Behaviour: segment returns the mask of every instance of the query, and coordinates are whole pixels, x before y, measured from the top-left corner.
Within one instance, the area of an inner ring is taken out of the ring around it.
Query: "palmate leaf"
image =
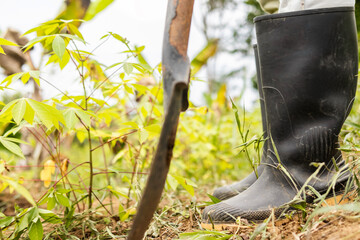
[[[1,84],[6,83],[6,86],[8,86],[13,82],[21,78],[24,74],[24,72],[19,72],[21,73],[17,73],[7,76],[1,83]]]
[[[63,113],[66,124],[66,127],[69,129],[73,129],[78,122],[79,124],[79,117],[83,123],[87,126],[90,126],[90,115],[86,112],[80,109],[70,108],[69,108],[65,110],[64,109]]]
[[[45,126],[49,129],[53,127],[53,126],[58,129],[60,128],[59,123],[60,122],[65,125],[65,120],[63,116],[60,111],[53,107],[49,105],[31,99],[27,99],[27,102],[31,108],[35,111],[36,115]]]
[[[15,144],[13,140],[15,138],[9,138],[1,136],[0,137],[0,143],[8,150],[12,153],[24,159],[26,159],[25,158],[20,147],[16,144]]]
[[[21,79],[24,84],[26,84],[29,80],[31,76],[40,87],[39,77],[40,79],[40,71],[30,71],[28,72],[21,72],[10,75],[5,78],[1,83],[2,84],[4,84],[5,82],[6,86],[8,86],[13,82],[19,80],[17,79]]]
[[[59,122],[65,125],[66,123],[63,114],[58,110],[56,108],[41,102],[30,99],[25,98],[21,98],[13,101],[6,105],[2,110],[0,116],[6,116],[10,111],[12,117],[17,124],[20,124],[21,120],[24,119],[29,123],[32,124],[34,120],[35,115],[41,123],[45,125],[49,129],[54,128],[60,129],[60,125]]]

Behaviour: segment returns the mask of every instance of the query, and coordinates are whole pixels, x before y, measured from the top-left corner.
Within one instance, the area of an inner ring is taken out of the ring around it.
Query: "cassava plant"
[[[19,159],[26,159],[17,143],[30,144],[34,141],[41,144],[47,156],[42,164],[44,167],[39,176],[46,189],[41,188],[41,195],[34,201],[32,195],[14,179],[8,178],[4,171],[8,163],[6,157],[2,161],[2,174],[1,180],[3,189],[9,186],[16,190],[32,203],[33,207],[20,210],[15,216],[3,216],[0,225],[2,230],[12,228],[9,238],[17,239],[27,232],[30,239],[43,239],[43,223],[64,223],[69,228],[76,213],[85,211],[84,207],[85,201],[90,212],[93,208],[95,203],[111,216],[115,214],[112,200],[114,196],[120,199],[120,204],[125,202],[126,206],[121,206],[118,215],[124,221],[134,212],[134,203],[129,203],[136,195],[143,171],[148,165],[160,127],[159,122],[163,111],[161,107],[162,95],[157,66],[153,69],[141,55],[142,47],[131,46],[128,40],[115,33],[110,32],[101,38],[102,43],[112,38],[125,48],[119,56],[121,61],[108,67],[96,61],[94,53],[82,50],[86,45],[85,39],[76,26],[77,20],[52,20],[28,31],[24,35],[36,32],[37,37],[28,42],[22,49],[25,53],[35,45],[42,47],[47,65],[57,65],[62,70],[74,68],[78,74],[77,81],[81,84],[83,91],[81,95],[75,95],[57,88],[56,84],[41,71],[44,66],[40,65],[27,72],[15,73],[5,78],[1,83],[1,92],[10,91],[13,83],[20,80],[26,85],[30,80],[35,84],[56,88],[60,95],[42,101],[26,98],[18,98],[2,106],[0,117],[0,123],[13,125],[1,134],[0,139],[2,147]],[[31,137],[23,140],[13,137],[20,131],[27,131]],[[125,189],[118,188],[120,182],[128,184]],[[110,198],[110,204],[103,204],[104,198]],[[150,79],[150,83],[142,84],[146,79]],[[2,41],[2,45],[13,43]],[[77,151],[81,151],[80,155],[73,154]],[[40,207],[45,205],[47,210]]]

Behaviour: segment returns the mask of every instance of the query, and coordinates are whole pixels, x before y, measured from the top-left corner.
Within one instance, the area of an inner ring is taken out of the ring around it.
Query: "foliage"
[[[111,39],[124,47],[120,55],[122,60],[109,66],[99,63],[94,57],[93,52],[81,50],[86,42],[76,23],[82,20],[51,20],[29,30],[25,34],[36,32],[37,36],[23,47],[24,53],[36,45],[42,46],[45,53],[48,53],[46,64],[57,65],[60,69],[75,68],[78,73],[78,80],[83,86],[83,95],[71,95],[58,89],[61,93],[55,97],[41,101],[23,97],[16,98],[3,104],[0,115],[0,122],[7,126],[0,137],[1,149],[0,154],[5,169],[23,159],[27,161],[29,157],[24,155],[18,144],[28,144],[34,148],[39,143],[46,155],[41,162],[42,170],[26,173],[32,178],[39,178],[43,183],[42,187],[37,186],[40,195],[33,196],[22,186],[17,172],[2,172],[1,180],[4,189],[9,187],[21,193],[34,207],[18,209],[15,217],[4,216],[1,222],[1,230],[12,229],[9,238],[14,239],[25,236],[31,239],[41,239],[55,233],[43,232],[44,224],[52,224],[63,223],[67,229],[71,229],[72,224],[83,211],[85,202],[89,212],[97,206],[110,216],[117,215],[120,221],[127,222],[135,210],[139,191],[144,185],[146,173],[152,158],[160,131],[161,120],[163,115],[163,98],[160,66],[151,67],[142,54],[144,47],[132,46],[127,39],[118,34],[111,32],[101,37],[101,41],[105,42]],[[202,179],[214,182],[220,178],[219,174],[241,166],[245,163],[240,159],[238,164],[233,164],[234,152],[232,148],[240,144],[232,133],[234,129],[233,115],[223,89],[211,104],[211,109],[206,107],[198,108],[192,106],[188,113],[182,113],[174,164],[171,169],[167,184],[168,191],[185,190],[190,196],[194,196],[197,183]],[[39,85],[52,83],[50,79],[46,78],[40,68],[11,75],[1,81],[1,87],[7,92],[15,82],[20,80],[24,85],[30,81]],[[213,54],[210,44],[202,50],[193,62],[193,68],[200,69]],[[16,137],[18,132],[30,134],[24,141]],[[110,199],[110,205],[103,205],[102,199]],[[143,79],[150,79],[152,84],[143,84]],[[114,206],[119,205],[117,213]],[[257,156],[254,150],[253,157]]]
[[[84,51],[87,43],[78,26],[83,20],[68,20],[59,19],[46,22],[26,32],[38,34],[22,50],[26,52],[34,46],[42,46],[47,65],[58,66],[63,72],[73,67],[77,72],[77,81],[83,85],[83,94],[73,95],[59,89],[59,95],[40,101],[20,96],[0,101],[0,192],[15,191],[26,199],[31,205],[22,208],[14,205],[15,211],[13,215],[0,214],[0,237],[11,239],[50,239],[58,236],[63,239],[76,238],[73,233],[79,230],[84,239],[107,237],[117,238],[120,233],[119,226],[128,224],[134,214],[156,146],[161,126],[163,98],[161,78],[161,65],[151,66],[142,54],[144,46],[133,46],[129,40],[113,31],[101,37],[101,44],[111,40],[123,49],[119,56],[119,61],[108,66],[101,63],[96,59],[94,51]],[[212,189],[228,180],[238,180],[259,163],[262,132],[259,106],[251,111],[246,111],[238,105],[239,99],[228,100],[226,94],[226,84],[221,84],[215,93],[215,98],[208,98],[208,107],[198,107],[191,105],[189,110],[181,115],[173,163],[167,180],[165,201],[171,202],[159,209],[154,222],[163,223],[163,214],[173,211],[182,218],[190,218],[187,211],[197,213],[203,204],[196,201],[196,197],[211,193]],[[354,108],[342,134],[342,148],[357,165],[359,146],[359,102],[355,101]],[[41,65],[37,68],[7,76],[0,84],[0,93],[4,96],[16,82],[53,85],[51,77],[44,76]],[[218,41],[213,39],[192,61],[193,79],[217,51]],[[180,239],[230,239],[232,235],[214,231],[200,231],[180,234]],[[21,150],[25,144],[35,149],[40,144],[44,156],[35,161]],[[89,18],[113,1],[99,1],[89,6]],[[252,239],[259,234],[266,235],[270,218],[253,230]],[[25,160],[26,166],[39,164],[40,170],[15,171],[12,167],[21,165]],[[309,227],[314,216],[322,211],[330,211],[334,208],[321,210],[297,202],[297,209],[305,210],[308,206],[317,210],[309,218]],[[224,6],[235,1],[224,1],[218,6],[214,0],[210,9]],[[40,179],[42,186],[26,182],[30,179]],[[190,207],[176,199],[183,197]],[[97,227],[98,222],[107,226],[101,228]],[[0,40],[1,45],[12,45]],[[214,202],[219,200],[209,197]],[[111,221],[117,223],[110,226]]]

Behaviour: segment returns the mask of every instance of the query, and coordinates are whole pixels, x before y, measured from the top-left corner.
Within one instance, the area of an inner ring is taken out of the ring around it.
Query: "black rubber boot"
[[[277,217],[283,210],[282,206],[294,199],[300,189],[306,185],[310,186],[322,194],[330,187],[333,181],[335,191],[342,191],[351,175],[343,161],[338,146],[338,135],[344,122],[350,111],[355,96],[357,81],[358,65],[357,37],[354,13],[354,8],[349,7],[307,10],[256,17],[255,22],[259,53],[269,139],[268,144],[268,152],[265,160],[264,169],[258,180],[246,190],[236,196],[214,205],[206,207],[203,213],[203,220],[208,223],[210,218],[212,222],[231,222],[240,217],[252,220],[261,220],[270,216],[272,207]],[[319,169],[313,164],[324,165],[317,176],[313,177],[314,173]],[[340,174],[334,164],[333,158],[337,163],[339,168],[343,169]],[[331,180],[337,175],[336,181]],[[305,199],[311,202],[311,197]]]
[[[265,142],[263,146],[263,151],[261,159],[260,164],[257,168],[257,172],[258,176],[253,172],[246,177],[242,180],[238,182],[218,188],[214,191],[213,196],[221,200],[225,200],[234,196],[244,191],[252,185],[258,178],[262,172],[265,167],[261,164],[266,157],[267,147],[267,143]],[[260,99],[260,104],[262,120],[262,125],[264,133],[263,132],[263,137],[266,141],[267,138],[267,132],[266,130],[267,126],[265,118],[265,109],[262,85],[260,74],[259,60],[258,51],[257,45],[253,45],[256,63],[257,77],[257,81]]]

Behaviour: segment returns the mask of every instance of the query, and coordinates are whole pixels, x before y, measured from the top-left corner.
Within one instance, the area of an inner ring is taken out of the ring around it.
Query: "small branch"
[[[71,172],[80,166],[86,164],[90,163],[88,162],[85,162],[81,163],[76,166],[66,173],[63,175],[65,176],[63,176],[52,185],[51,188],[53,188],[66,176]],[[36,201],[37,205],[48,192],[48,190]]]
[[[105,172],[108,185],[111,186],[111,181],[110,177],[108,173],[108,166],[106,158],[106,155],[104,147],[102,147],[103,161],[104,159]],[[112,194],[113,195],[111,191],[110,191],[109,195],[110,199],[110,206],[111,210],[110,208],[112,215],[114,211],[113,206],[113,201],[112,196],[113,198]],[[99,136],[99,141],[102,145],[103,143],[101,136],[100,138]]]
[[[101,205],[106,211],[109,215],[110,216],[112,216],[112,212],[111,214],[110,212],[103,204],[100,200],[95,193],[92,193]]]
[[[42,142],[43,140],[39,138],[39,136],[31,131],[30,128],[26,128],[37,140],[47,152],[48,152],[51,157],[54,157],[51,151],[50,152],[50,148],[49,150],[43,142]],[[46,142],[46,139],[45,140]]]
[[[138,131],[139,130],[135,130],[130,132],[117,137],[111,138],[111,139],[107,141],[92,149],[90,150],[93,151],[94,151],[99,148],[106,144],[107,144],[115,140],[123,137],[134,133]]]
[[[54,85],[47,80],[40,76],[39,78],[54,88],[58,91],[65,96],[79,107],[84,110],[84,108],[75,101],[64,92],[62,91]]]

